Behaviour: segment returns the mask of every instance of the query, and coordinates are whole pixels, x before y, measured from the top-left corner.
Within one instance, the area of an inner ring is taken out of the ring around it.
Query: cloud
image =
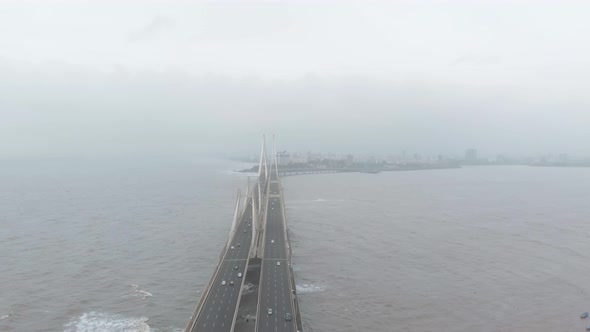
[[[498,65],[502,63],[502,57],[494,55],[478,54],[466,54],[466,55],[459,57],[455,60],[451,62],[451,65],[456,66],[491,66]]]
[[[146,25],[141,28],[131,32],[128,37],[128,42],[136,42],[151,39],[159,33],[174,26],[175,22],[169,18],[158,15],[153,17],[151,21]]]

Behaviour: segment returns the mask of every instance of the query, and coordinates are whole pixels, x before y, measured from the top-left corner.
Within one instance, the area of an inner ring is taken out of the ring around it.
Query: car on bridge
[[[237,277],[238,275],[238,278],[240,278],[242,277],[242,273],[240,273],[242,272],[238,273]]]
[[[224,279],[221,283],[222,286],[225,286],[226,285],[226,281]]]
[[[292,321],[292,317],[291,313],[286,313],[285,316],[285,321]]]
[[[268,308],[268,312],[267,310],[268,315],[272,315],[273,311],[272,308]]]

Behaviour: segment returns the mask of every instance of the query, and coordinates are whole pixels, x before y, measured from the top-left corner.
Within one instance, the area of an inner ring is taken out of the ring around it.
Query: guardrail
[[[296,329],[298,331],[302,331],[301,316],[299,310],[298,297],[296,294],[296,286],[292,264],[292,251],[288,231],[286,214],[284,201],[284,197],[282,184],[280,178],[278,178],[279,189],[281,194],[281,206],[283,217],[284,234],[286,241],[288,256],[288,267],[289,271],[288,276],[289,280],[289,284],[291,288],[290,294],[290,298],[294,308]]]
[[[202,293],[198,303],[190,319],[185,328],[185,332],[191,332],[193,329],[197,319],[198,318],[204,302],[210,293],[211,287],[218,274],[224,259],[227,254],[230,241],[229,240],[224,247],[220,255],[217,265],[213,274],[209,280],[205,289],[205,292]],[[243,219],[246,209],[246,207],[241,213],[239,220]],[[230,240],[233,236],[230,230]],[[238,200],[239,202],[239,195]]]

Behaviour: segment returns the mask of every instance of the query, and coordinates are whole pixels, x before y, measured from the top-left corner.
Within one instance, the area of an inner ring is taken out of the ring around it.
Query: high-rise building
[[[472,148],[468,149],[467,149],[465,153],[465,161],[470,162],[476,162],[477,160],[477,150]]]

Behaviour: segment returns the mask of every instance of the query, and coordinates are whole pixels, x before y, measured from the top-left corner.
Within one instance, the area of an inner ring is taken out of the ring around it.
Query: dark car
[[[286,313],[285,316],[285,321],[292,321],[292,317],[291,313]]]

